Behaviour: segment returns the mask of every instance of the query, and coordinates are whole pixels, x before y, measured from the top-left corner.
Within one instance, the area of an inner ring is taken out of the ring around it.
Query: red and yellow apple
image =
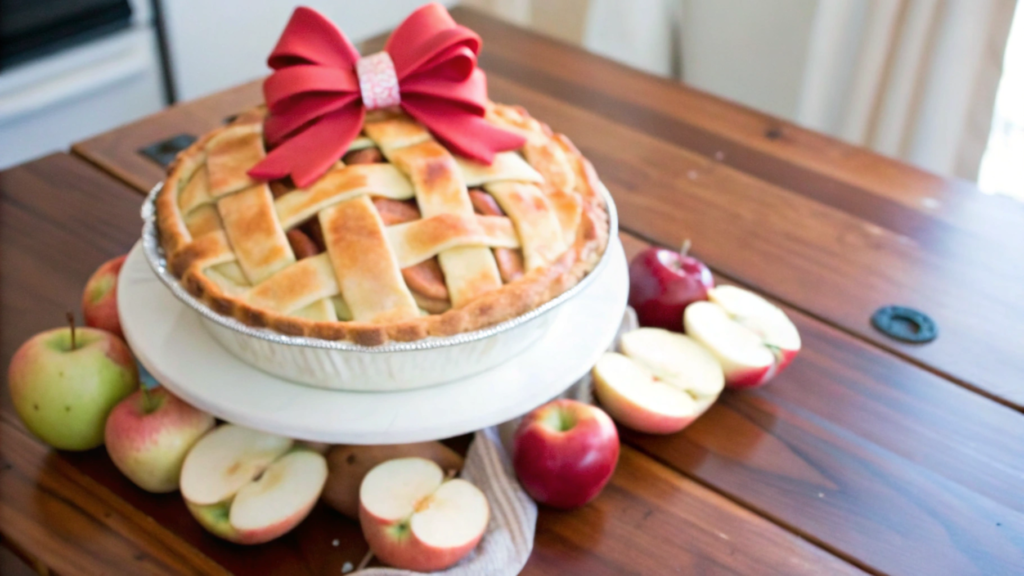
[[[105,441],[107,451],[117,468],[143,490],[156,493],[172,492],[177,489],[184,459],[194,444],[215,425],[215,418],[187,404],[161,387],[149,390],[140,389],[120,402],[111,412],[106,422]]]
[[[687,336],[655,328],[643,328],[624,334],[620,342],[622,354],[613,352],[605,353],[598,361],[593,370],[595,396],[615,421],[627,427],[642,432],[654,434],[667,434],[680,431],[705,412],[719,396],[724,387],[724,374],[716,358],[702,346]]]
[[[373,553],[383,562],[397,568],[425,572],[441,570],[454,564],[475,548],[486,530],[490,515],[489,505],[485,496],[476,486],[463,479],[447,479],[444,471],[432,460],[416,457],[392,459],[376,466],[365,476],[360,488],[360,521],[364,535]]]
[[[59,328],[38,334],[27,341],[17,350],[9,366],[8,383],[14,406],[19,416],[29,430],[46,443],[58,449],[73,450],[88,450],[103,444],[106,420],[114,406],[138,387],[138,373],[134,359],[127,345],[118,337],[106,331],[88,328]]]
[[[801,347],[801,340],[797,329],[783,311],[757,294],[734,286],[720,286],[709,291],[709,301],[694,304],[687,308],[683,316],[686,333],[709,349],[719,361],[723,369],[727,385],[734,388],[749,388],[763,385],[779,374],[794,359]]]
[[[117,287],[118,277],[127,255],[123,255],[105,262],[95,271],[86,283],[82,299],[82,308],[85,324],[88,326],[105,330],[123,338],[117,307]]]
[[[599,408],[573,400],[559,399],[539,407],[524,417],[515,434],[513,453],[514,468],[523,487],[536,501],[554,507],[566,509],[581,506],[595,498],[611,478],[616,466],[620,448],[617,430],[610,417]]]
[[[215,535],[229,541],[241,544],[258,544],[272,540],[288,532],[307,516],[319,497],[327,477],[327,465],[323,456],[310,450],[293,449],[293,441],[287,438],[227,423],[209,432],[196,443],[186,457],[181,472],[180,489],[189,510],[202,526]]]
[[[714,286],[714,279],[709,269],[700,261],[686,254],[688,245],[680,252],[654,247],[646,249],[633,258],[629,267],[630,286],[629,303],[635,310],[641,326],[658,327],[678,332],[682,330],[682,317],[684,309],[692,302],[707,300],[707,291]]]

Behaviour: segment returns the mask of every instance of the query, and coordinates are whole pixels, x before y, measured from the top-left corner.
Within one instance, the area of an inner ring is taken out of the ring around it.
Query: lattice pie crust
[[[282,333],[371,345],[472,331],[507,320],[533,309],[568,289],[594,268],[608,244],[608,219],[600,185],[590,164],[563,135],[555,134],[520,108],[494,104],[487,120],[528,137],[521,151],[500,153],[490,167],[454,156],[422,126],[398,111],[369,112],[362,134],[336,166],[307,189],[295,189],[285,181],[263,183],[252,180],[245,172],[265,156],[262,108],[247,112],[230,124],[203,137],[178,156],[157,199],[157,225],[170,268],[188,290],[214,310],[253,326],[270,328]]]

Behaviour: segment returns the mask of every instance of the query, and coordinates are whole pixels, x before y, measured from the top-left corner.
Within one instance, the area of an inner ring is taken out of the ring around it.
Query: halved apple
[[[397,568],[426,572],[444,569],[456,563],[473,549],[483,536],[489,521],[490,511],[486,497],[476,486],[462,479],[446,480],[443,470],[433,461],[417,457],[392,459],[375,467],[365,477],[360,488],[360,519],[363,532],[374,554],[383,562]]]
[[[212,431],[199,440],[186,457],[182,470],[180,488],[189,510],[205,529],[222,538],[240,544],[258,544],[277,538],[290,530],[305,518],[318,499],[327,477],[326,461],[322,455],[306,449],[294,449],[290,439],[227,423]]]
[[[435,462],[445,471],[453,470],[457,472],[462,469],[464,462],[463,457],[440,442],[432,441],[407,444],[377,445],[335,445],[324,455],[327,461],[329,473],[321,498],[325,503],[348,517],[358,520],[360,504],[360,490],[363,479],[370,470],[385,461],[406,457],[421,457]]]
[[[616,421],[625,426],[644,433],[667,434],[682,430],[708,409],[718,397],[724,386],[724,377],[720,365],[711,353],[686,336],[656,328],[643,328],[624,334],[619,343],[623,353],[604,353],[593,369],[596,396],[601,404]]]
[[[732,286],[720,286],[709,291],[709,301],[693,303],[684,311],[684,327],[687,334],[708,348],[721,363],[728,386],[735,388],[749,388],[765,384],[784,369],[801,349],[801,341],[797,329],[783,311],[757,294]]]

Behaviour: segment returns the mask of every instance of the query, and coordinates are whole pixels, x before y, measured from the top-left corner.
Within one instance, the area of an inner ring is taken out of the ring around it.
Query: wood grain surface
[[[984,195],[967,183],[941,179],[914,168],[670,82],[656,78],[466,10],[456,16],[486,39],[481,65],[489,74],[492,99],[520,104],[575,140],[616,195],[624,228],[670,246],[692,237],[695,253],[723,271],[827,321],[1019,408],[1024,407],[1024,380],[1024,355],[1017,352],[1024,339],[1024,308],[1014,304],[1024,279],[1024,205],[1011,199]],[[868,321],[874,310],[886,304],[910,305],[932,316],[940,326],[940,339],[926,345],[901,344],[875,332]],[[1002,337],[990,338],[995,325]]]
[[[346,562],[357,564],[367,550],[355,523],[320,505],[295,531],[274,542],[256,547],[233,546],[205,533],[189,514],[177,494],[153,496],[136,488],[114,468],[102,448],[82,453],[55,452],[33,439],[15,417],[7,391],[0,401],[0,531],[4,540],[44,561],[59,574],[120,573],[147,574],[340,574]],[[705,487],[638,452],[625,447],[617,473],[600,499],[573,513],[542,511],[528,574],[605,573],[663,574],[679,570],[712,574],[859,574],[857,568]],[[141,195],[82,161],[66,155],[54,155],[0,174],[0,357],[5,367],[19,343],[37,331],[60,325],[63,311],[76,308],[84,282],[99,263],[128,250],[139,235]]]
[[[163,178],[165,171],[151,159],[139,153],[139,149],[181,134],[198,136],[243,110],[262,103],[262,81],[255,81],[183,104],[179,104],[114,130],[73,145],[72,151],[107,171],[117,178],[138,189],[148,190]]]
[[[624,432],[625,441],[677,470],[700,481],[870,571],[879,574],[979,575],[1016,573],[1024,563],[1024,450],[1024,418],[1020,413],[871,346],[782,304],[802,335],[803,348],[790,367],[767,386],[751,391],[727,391],[715,406],[682,433],[663,437]],[[628,256],[648,246],[646,242],[623,234]],[[718,283],[739,284],[719,276]]]

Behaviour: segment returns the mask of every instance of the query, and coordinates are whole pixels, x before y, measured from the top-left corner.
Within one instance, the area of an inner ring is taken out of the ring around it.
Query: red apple
[[[127,255],[123,255],[105,262],[96,270],[86,283],[82,299],[82,308],[85,324],[88,326],[105,330],[123,338],[117,307],[117,299],[116,295],[118,276]]]
[[[103,444],[106,419],[115,405],[138,387],[138,373],[134,359],[128,347],[119,337],[102,330],[72,327],[55,329],[38,334],[24,343],[15,354],[9,366],[8,385],[15,409],[29,430],[49,445],[63,450],[88,450]]]
[[[389,460],[376,466],[366,475],[361,484],[359,518],[364,535],[374,554],[382,561],[394,567],[421,572],[433,572],[453,565],[475,548],[486,530],[491,515],[485,495],[476,486],[463,479],[446,479],[445,474],[435,462],[418,456]]]
[[[191,448],[216,422],[212,416],[193,407],[174,396],[161,387],[150,390],[140,389],[119,403],[110,413],[105,427],[105,442],[108,453],[119,470],[142,489],[156,493],[172,492],[178,488],[180,472],[185,458]]]
[[[707,300],[708,290],[714,287],[714,279],[709,269],[700,261],[686,254],[688,242],[680,253],[661,248],[651,247],[635,256],[629,265],[630,286],[629,303],[635,310],[641,326],[658,327],[682,332],[682,317],[685,308],[693,302]]]
[[[567,509],[583,505],[595,498],[612,476],[619,456],[619,440],[616,428],[610,417],[599,408],[573,400],[559,399],[544,405],[525,416],[515,434],[513,462],[517,475],[525,490],[538,502],[554,507]]]

